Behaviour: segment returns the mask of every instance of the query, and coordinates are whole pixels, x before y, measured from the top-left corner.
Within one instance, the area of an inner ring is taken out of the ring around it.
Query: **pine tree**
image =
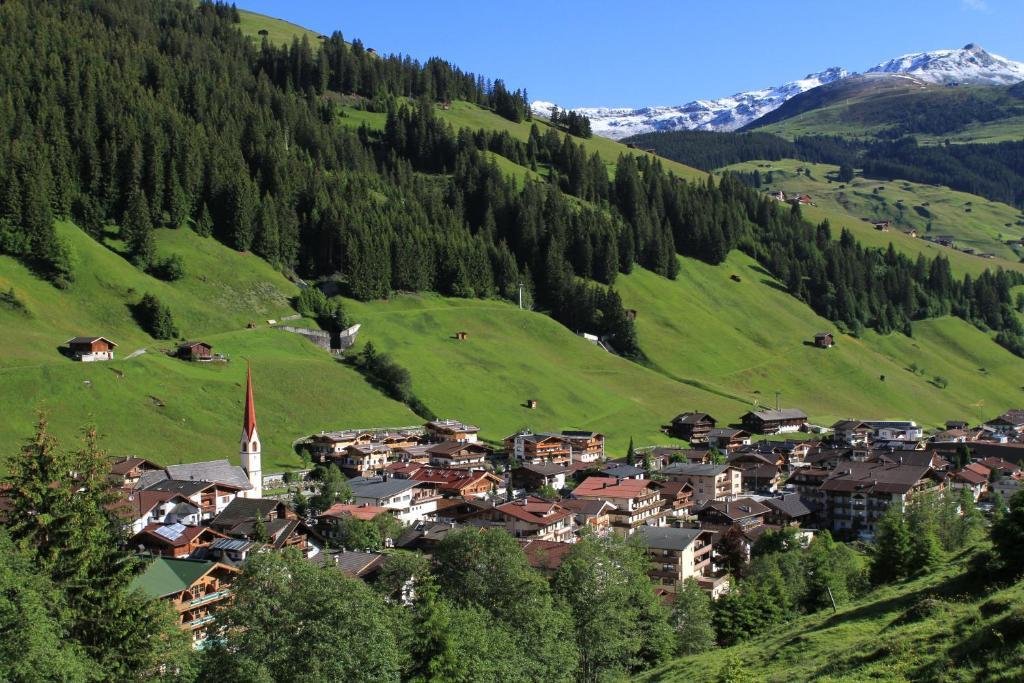
[[[147,269],[152,264],[155,254],[156,248],[148,203],[144,194],[139,190],[134,190],[129,197],[128,205],[122,220],[122,232],[130,258],[134,264],[140,268]]]
[[[626,455],[626,464],[633,466],[636,462],[636,458],[633,439],[631,435],[629,444]]]

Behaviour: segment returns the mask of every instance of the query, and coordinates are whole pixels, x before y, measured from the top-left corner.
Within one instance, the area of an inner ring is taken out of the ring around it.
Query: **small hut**
[[[456,339],[460,341],[464,341],[468,339],[468,333],[464,331],[457,331],[455,337],[456,335]]]
[[[534,399],[528,399],[526,402],[527,407],[532,410],[536,409],[538,405],[538,401]]]
[[[834,344],[834,338],[832,334],[828,332],[818,332],[814,338],[814,346],[821,348],[831,348]]]

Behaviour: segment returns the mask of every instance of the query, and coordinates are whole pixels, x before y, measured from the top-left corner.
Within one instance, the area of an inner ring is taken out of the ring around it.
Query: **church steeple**
[[[246,497],[255,498],[262,498],[262,490],[261,446],[256,423],[251,368],[250,366],[247,370],[247,381],[242,433],[240,443],[241,465],[248,477],[252,490],[245,492]]]

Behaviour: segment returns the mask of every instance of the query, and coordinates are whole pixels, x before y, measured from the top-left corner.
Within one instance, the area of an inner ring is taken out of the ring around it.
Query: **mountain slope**
[[[827,424],[842,418],[915,418],[929,425],[941,425],[946,419],[979,419],[978,401],[990,412],[1024,400],[1024,388],[1018,378],[1024,376],[1024,361],[998,346],[985,334],[959,319],[948,318],[913,323],[913,339],[897,333],[883,336],[868,331],[862,340],[842,335],[833,349],[823,350],[810,345],[816,331],[835,331],[833,324],[793,299],[755,261],[735,251],[722,266],[714,267],[692,259],[682,259],[679,278],[672,282],[639,268],[619,280],[618,286],[626,305],[637,310],[637,329],[641,347],[654,367],[668,376],[741,399],[749,404],[775,405],[775,392],[780,390],[782,406],[803,408],[816,423]],[[676,406],[681,410],[709,411],[723,423],[734,422],[740,413],[718,414],[702,404]],[[941,374],[950,384],[942,390],[930,381]]]

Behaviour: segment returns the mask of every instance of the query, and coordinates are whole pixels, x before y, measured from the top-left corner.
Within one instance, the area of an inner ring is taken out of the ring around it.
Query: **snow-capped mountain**
[[[594,134],[615,139],[619,139],[640,133],[682,130],[704,130],[729,131],[737,129],[773,110],[790,98],[820,85],[846,77],[848,73],[843,69],[835,67],[774,87],[738,93],[728,97],[711,100],[698,100],[679,106],[658,106],[635,109],[623,108],[580,108],[575,110],[589,116]],[[549,116],[554,103],[537,101],[532,104],[533,111],[542,116]]]
[[[779,86],[738,93],[730,97],[708,100],[696,100],[683,105],[642,107],[637,109],[597,107],[575,109],[590,117],[594,134],[619,139],[642,133],[688,130],[729,131],[738,129],[774,110],[791,98],[821,85],[845,78],[853,73],[839,67],[834,67]],[[960,49],[913,53],[884,62],[870,69],[866,73],[908,73],[926,82],[943,84],[960,83],[1002,85],[1024,81],[1024,64],[987,52],[974,43]],[[555,103],[536,101],[532,103],[533,112],[541,116],[549,116]]]
[[[912,53],[881,63],[867,71],[870,73],[909,73],[929,82],[942,84],[955,83],[1006,85],[1024,81],[1024,63],[1015,61],[989,53],[979,46],[972,43],[960,49]]]

